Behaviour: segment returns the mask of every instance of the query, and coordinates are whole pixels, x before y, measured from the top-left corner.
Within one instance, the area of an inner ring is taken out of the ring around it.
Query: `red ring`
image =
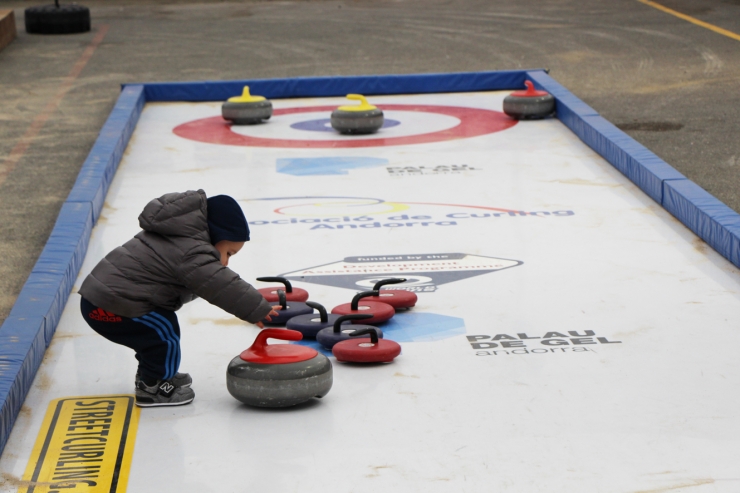
[[[464,107],[425,105],[380,105],[382,110],[410,111],[436,113],[454,117],[460,119],[460,124],[445,130],[415,135],[387,138],[365,139],[307,140],[261,138],[239,134],[232,131],[230,123],[219,116],[194,120],[175,127],[173,133],[187,139],[207,143],[225,145],[278,148],[348,148],[419,144],[446,141],[480,136],[505,130],[517,124],[517,120],[513,119],[498,111]],[[306,107],[275,109],[272,116],[323,111],[332,112],[336,106]]]

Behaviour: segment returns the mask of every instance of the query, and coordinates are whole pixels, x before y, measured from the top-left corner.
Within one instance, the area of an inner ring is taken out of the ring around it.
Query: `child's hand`
[[[279,310],[283,307],[279,306],[273,306],[272,309],[265,318],[264,320],[269,321],[267,322],[271,321],[271,317],[273,316],[277,316],[278,315],[277,310]],[[264,325],[262,321],[255,323],[259,328],[264,328]]]

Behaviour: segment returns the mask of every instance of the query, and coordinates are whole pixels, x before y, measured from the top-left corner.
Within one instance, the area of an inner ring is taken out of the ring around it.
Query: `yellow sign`
[[[57,399],[51,402],[48,409],[23,478],[23,487],[18,491],[22,493],[125,493],[134,446],[139,416],[139,408],[134,405],[134,396],[124,395],[107,396],[75,397]]]

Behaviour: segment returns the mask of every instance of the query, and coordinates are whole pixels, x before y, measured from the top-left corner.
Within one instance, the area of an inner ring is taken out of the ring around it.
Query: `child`
[[[190,386],[193,379],[186,373],[178,373],[180,358],[179,326],[175,312],[185,303],[200,297],[243,320],[263,327],[261,321],[277,314],[259,292],[227,267],[230,256],[235,255],[249,239],[248,225],[240,206],[233,198],[223,195],[207,198],[203,190],[167,194],[148,203],[139,217],[139,224],[143,230],[122,246],[115,249],[100,261],[84,281],[80,289],[82,315],[91,328],[110,341],[126,346],[134,350],[139,363],[135,384],[137,405],[143,407],[184,405],[193,401],[194,393]]]

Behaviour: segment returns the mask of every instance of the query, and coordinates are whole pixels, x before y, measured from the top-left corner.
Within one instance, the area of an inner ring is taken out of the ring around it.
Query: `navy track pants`
[[[128,318],[108,312],[94,305],[82,297],[81,304],[81,311],[83,317],[90,327],[100,335],[113,342],[133,349],[139,362],[139,375],[146,380],[168,380],[176,374],[180,364],[180,330],[176,314],[172,311],[159,309],[137,318]]]

